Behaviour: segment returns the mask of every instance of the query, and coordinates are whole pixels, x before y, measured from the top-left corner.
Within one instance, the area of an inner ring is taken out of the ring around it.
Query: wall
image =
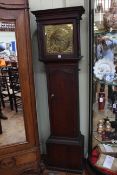
[[[0,32],[0,42],[8,43],[12,41],[15,41],[16,40],[15,36],[15,32],[2,32],[4,31]]]
[[[83,58],[80,62],[80,70],[79,79],[80,83],[79,87],[80,101],[80,117],[81,131],[82,133],[85,137],[85,154],[87,153],[87,149],[88,131],[88,86],[89,88],[88,81],[88,31],[88,1],[86,0],[36,0],[29,0],[29,3],[30,11],[46,9],[73,6],[83,5],[86,12],[84,16],[83,14],[83,19],[81,22],[81,53],[83,57]],[[35,18],[30,12],[30,21],[32,41],[33,61],[34,74],[35,84],[36,95],[37,111],[40,140],[41,149],[42,153],[46,151],[45,144],[46,140],[48,137],[50,133],[48,105],[46,76],[45,73],[44,64],[39,61],[38,57],[37,35]]]

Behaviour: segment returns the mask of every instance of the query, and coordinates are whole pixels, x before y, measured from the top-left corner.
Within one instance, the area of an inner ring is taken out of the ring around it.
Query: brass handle
[[[52,98],[56,97],[55,96],[52,92],[51,97]]]

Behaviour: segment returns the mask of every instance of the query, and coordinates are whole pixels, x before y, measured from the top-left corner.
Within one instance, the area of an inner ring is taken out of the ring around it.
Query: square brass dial
[[[69,54],[73,53],[73,24],[69,24],[71,23],[67,24],[59,24],[49,25],[45,25],[44,30],[45,38],[45,42],[46,54]]]

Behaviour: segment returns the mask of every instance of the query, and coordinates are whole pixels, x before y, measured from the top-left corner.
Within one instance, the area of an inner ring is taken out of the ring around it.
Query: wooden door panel
[[[51,133],[53,136],[66,137],[76,137],[77,133],[76,123],[77,121],[77,95],[76,82],[77,77],[75,73],[76,70],[74,66],[58,65],[58,66],[51,68],[51,71],[49,68],[48,75],[48,80],[49,94],[50,114],[51,129]]]

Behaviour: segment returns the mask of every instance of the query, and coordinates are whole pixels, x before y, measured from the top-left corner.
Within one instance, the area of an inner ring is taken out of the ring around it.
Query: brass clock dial
[[[49,54],[68,54],[73,52],[73,24],[59,24],[57,25],[46,25],[45,28],[45,39],[46,53]]]

